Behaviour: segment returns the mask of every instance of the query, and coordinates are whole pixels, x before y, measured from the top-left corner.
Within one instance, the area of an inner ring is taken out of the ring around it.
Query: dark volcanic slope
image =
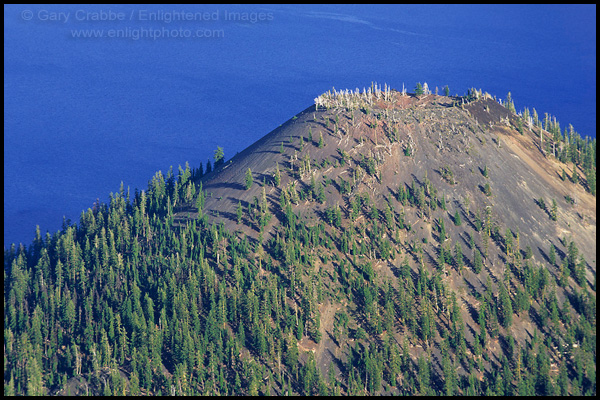
[[[548,295],[554,291],[561,307],[583,289],[570,276],[563,288],[555,285],[564,273],[559,261],[566,258],[570,242],[576,243],[580,255],[578,259],[595,299],[596,243],[596,199],[579,184],[560,180],[561,171],[573,168],[544,155],[539,146],[539,135],[525,128],[523,134],[517,132],[519,117],[486,95],[474,101],[460,105],[464,99],[429,95],[417,97],[392,91],[387,100],[379,99],[354,107],[308,108],[267,135],[201,181],[207,197],[203,212],[214,222],[223,222],[228,229],[259,237],[260,225],[248,213],[248,204],[259,204],[264,189],[272,217],[262,233],[263,242],[283,234],[285,217],[280,204],[283,190],[301,192],[299,201],[292,205],[293,212],[310,226],[322,224],[335,245],[330,250],[320,249],[315,266],[331,278],[329,289],[335,291],[339,260],[348,260],[360,271],[359,264],[371,263],[377,276],[383,279],[398,279],[402,261],[408,260],[415,277],[422,267],[432,276],[440,274],[448,290],[455,293],[466,328],[465,335],[469,355],[477,352],[475,344],[480,327],[477,317],[484,291],[491,291],[496,297],[504,281],[514,303],[531,268],[543,267],[551,277],[551,290],[543,291],[543,298],[532,299],[530,313],[517,313],[509,329],[501,328],[501,338],[512,337],[519,346],[526,346],[536,332],[549,332],[536,316],[544,312]],[[357,304],[338,303],[331,298],[319,304],[320,326],[323,340],[317,343],[305,336],[299,343],[300,350],[312,350],[324,374],[331,360],[346,359],[349,340],[339,342],[333,340],[333,315],[341,309],[359,320],[363,312]],[[439,374],[442,369],[441,336],[436,332],[432,347],[410,336],[409,351],[414,361],[426,348],[434,360],[433,367]],[[386,242],[392,245],[391,257],[371,250],[357,257],[341,250],[348,230],[354,232],[349,247],[362,248],[365,243]],[[484,363],[485,370],[501,363],[503,343],[497,337],[485,344],[492,357]],[[325,211],[339,205],[342,212],[341,226],[337,228],[328,223]],[[197,216],[196,209],[191,205],[175,216],[180,225]],[[453,267],[452,256],[460,243],[464,255],[465,269]],[[406,337],[407,327],[399,322],[392,334],[400,344]],[[400,199],[402,190],[423,198],[415,200],[417,206]],[[475,252],[483,253],[483,271],[474,272]],[[435,319],[438,326],[449,326],[449,315],[440,311]],[[560,258],[556,265],[549,265],[549,248],[555,246]],[[244,186],[245,173],[250,167],[255,182],[248,191]],[[311,182],[323,185],[324,202],[317,201],[317,187],[311,188]],[[550,219],[550,204],[557,202],[557,222]],[[243,207],[242,223],[237,224],[236,209],[239,201]],[[276,164],[281,170],[281,183],[277,187],[274,183]],[[445,222],[446,239],[440,243],[440,220]],[[375,239],[368,233],[379,226],[386,226]],[[439,260],[441,249],[445,252],[446,264],[440,271]],[[389,207],[393,222],[387,222],[383,215]],[[457,212],[463,221],[458,227],[453,222]],[[458,374],[467,373],[463,364],[458,364]],[[546,211],[537,204],[540,198],[545,200]],[[353,205],[359,198],[357,214],[353,215]],[[575,204],[568,203],[566,195],[575,200]],[[324,146],[317,145],[322,134]],[[560,332],[568,328],[561,324]]]
[[[278,208],[280,190],[271,183],[278,162],[282,173],[281,187],[296,181],[299,188],[308,188],[312,175],[290,176],[292,163],[296,172],[307,154],[313,164],[312,171],[317,182],[322,177],[351,179],[356,166],[363,156],[379,159],[378,179],[366,173],[352,193],[368,191],[378,203],[397,190],[400,183],[420,182],[425,175],[445,194],[448,201],[454,203],[451,212],[458,206],[464,214],[465,200],[469,197],[472,211],[491,204],[495,216],[501,220],[505,228],[520,229],[523,247],[529,245],[535,250],[546,248],[559,237],[575,236],[587,261],[596,262],[596,241],[595,198],[578,185],[560,180],[561,167],[569,171],[570,167],[542,154],[533,132],[527,131],[523,136],[514,129],[516,116],[490,98],[478,100],[463,107],[451,107],[452,99],[431,94],[419,100],[413,97],[396,94],[394,102],[382,102],[368,115],[359,110],[316,110],[312,105],[268,134],[231,159],[220,171],[215,171],[202,179],[207,196],[205,210],[211,217],[217,216],[230,229],[251,232],[236,223],[235,211],[239,200],[244,207],[262,194],[263,181],[273,212]],[[336,202],[344,208],[350,196],[341,196],[334,186],[326,188],[327,200],[325,204],[302,202],[297,207],[298,211],[313,214]],[[554,224],[535,202],[541,197],[545,198],[548,205],[555,198],[558,204],[559,222]],[[457,183],[451,186],[441,175],[444,165],[449,167]],[[249,191],[244,188],[245,173],[250,167],[255,183]],[[340,150],[346,152],[351,159],[345,166],[339,166]],[[404,152],[411,140],[415,149],[413,157],[405,157]],[[491,186],[492,195],[489,199],[482,190],[487,181]],[[326,145],[322,148],[317,148],[320,132]],[[574,206],[566,202],[566,194],[577,200]],[[489,180],[482,175],[485,166],[490,170]],[[398,141],[390,141],[388,136],[395,136],[393,129],[397,130]],[[336,116],[339,121],[339,134],[334,133]],[[381,112],[385,114],[379,119],[373,115]],[[301,136],[306,144],[300,150]],[[314,140],[309,143],[309,130]],[[276,225],[277,220],[273,219],[270,226]],[[372,128],[376,120],[379,126]],[[324,167],[323,160],[330,162]]]

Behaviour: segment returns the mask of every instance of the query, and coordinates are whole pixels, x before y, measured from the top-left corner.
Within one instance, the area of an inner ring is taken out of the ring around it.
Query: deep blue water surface
[[[417,81],[428,83],[431,88],[449,86],[452,94],[464,94],[469,87],[480,88],[503,99],[510,90],[518,110],[526,106],[556,116],[563,127],[571,123],[580,134],[596,135],[596,6],[456,6],[452,5],[408,6],[308,6],[304,5],[106,6],[36,6],[4,5],[4,243],[30,243],[39,224],[42,232],[60,230],[63,215],[75,221],[98,198],[107,202],[109,193],[118,191],[121,181],[132,189],[145,189],[154,172],[189,163],[194,168],[211,157],[217,146],[222,146],[228,159],[312,103],[316,96],[331,88],[367,88],[373,80],[400,89],[403,83],[412,91]],[[138,38],[151,30],[206,36],[209,30],[214,37]],[[209,13],[209,19],[195,13],[192,20],[181,21],[181,11]],[[102,20],[120,13],[123,20]],[[79,34],[102,35],[94,38],[75,37]],[[125,37],[108,37],[110,30]]]

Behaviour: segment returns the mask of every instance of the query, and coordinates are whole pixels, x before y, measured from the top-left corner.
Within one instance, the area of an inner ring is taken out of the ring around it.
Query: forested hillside
[[[327,92],[309,107],[228,161],[219,147],[212,165],[157,172],[145,190],[121,190],[82,213],[78,224],[65,222],[60,233],[37,234],[31,244],[12,247],[4,251],[4,395],[84,394],[93,395],[256,395],[260,394],[345,395],[376,394],[471,395],[596,395],[596,143],[546,115],[541,121],[535,110],[516,113],[510,96],[501,104],[488,94],[472,89],[462,97],[439,96],[418,83],[414,95],[374,85],[366,91]]]

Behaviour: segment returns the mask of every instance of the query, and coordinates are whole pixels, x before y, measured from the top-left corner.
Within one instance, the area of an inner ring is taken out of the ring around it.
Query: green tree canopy
[[[245,189],[248,190],[250,189],[253,183],[253,181],[252,172],[250,168],[248,168],[245,175]]]
[[[214,154],[214,167],[216,168],[224,163],[224,155],[223,148],[219,146],[215,151]]]

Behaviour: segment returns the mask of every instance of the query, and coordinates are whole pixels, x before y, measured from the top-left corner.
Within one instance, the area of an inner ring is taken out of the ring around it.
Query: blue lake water
[[[90,6],[38,6],[4,5],[4,244],[31,242],[37,224],[43,233],[59,231],[64,216],[75,221],[98,198],[104,201],[124,183],[125,187],[144,189],[155,171],[188,163],[195,167],[211,158],[217,146],[222,146],[228,159],[312,103],[315,97],[331,88],[366,88],[373,81],[412,91],[417,82],[427,82],[431,88],[449,86],[452,94],[463,94],[472,86],[502,98],[511,91],[517,109],[535,108],[542,117],[547,112],[557,117],[563,127],[571,123],[580,134],[596,136],[596,6],[500,6],[408,5],[382,6],[232,5],[176,6],[100,5]]]

